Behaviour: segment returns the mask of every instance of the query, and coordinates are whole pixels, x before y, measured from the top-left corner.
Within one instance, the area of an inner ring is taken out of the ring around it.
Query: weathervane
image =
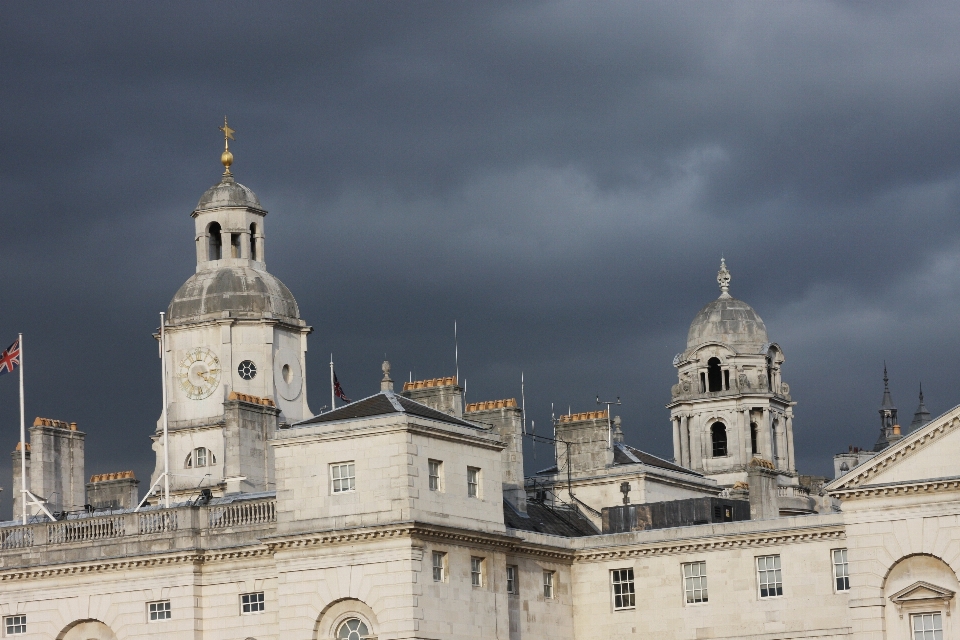
[[[227,117],[225,114],[224,119],[224,125],[218,129],[224,134],[225,149],[221,156],[221,161],[225,168],[224,176],[231,176],[230,167],[233,162],[233,155],[229,150],[229,140],[235,140],[234,135],[235,131],[228,126]]]

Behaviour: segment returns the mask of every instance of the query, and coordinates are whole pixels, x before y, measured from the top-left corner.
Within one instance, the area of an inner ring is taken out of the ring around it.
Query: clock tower
[[[305,388],[305,356],[310,328],[299,316],[298,304],[287,287],[265,268],[265,218],[267,214],[252,190],[234,180],[230,167],[234,159],[227,146],[234,132],[224,121],[225,148],[221,159],[226,169],[219,183],[205,191],[191,215],[195,224],[196,272],[179,288],[168,308],[165,321],[165,348],[171,496],[186,500],[208,487],[215,495],[273,490],[273,463],[267,443],[280,423],[291,423],[310,417]],[[156,480],[163,471],[162,415],[153,439],[158,462],[152,478]]]

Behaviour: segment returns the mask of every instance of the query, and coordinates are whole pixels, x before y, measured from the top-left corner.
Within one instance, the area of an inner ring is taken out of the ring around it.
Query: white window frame
[[[241,615],[256,615],[265,612],[265,592],[255,592],[245,593],[240,595],[240,609]]]
[[[771,554],[769,555],[756,557],[755,563],[757,579],[757,589],[758,598],[763,599],[783,597],[782,568],[781,558],[779,554]],[[764,587],[769,591],[771,583],[779,593],[763,595]],[[769,578],[771,573],[774,580],[773,582],[768,581],[764,582],[764,578]],[[768,567],[770,562],[774,563],[772,567]]]
[[[172,619],[172,609],[170,600],[159,600],[159,601],[146,602],[147,620],[150,623],[157,623]]]
[[[431,557],[432,574],[434,582],[445,582],[447,574],[446,566],[447,560],[447,555],[445,552],[433,551]]]
[[[428,486],[429,490],[437,492],[443,492],[443,462],[439,460],[429,459],[428,462]]]
[[[684,594],[684,605],[697,606],[708,602],[708,581],[705,561],[695,561],[681,564],[682,571]]]
[[[345,461],[330,464],[330,486],[331,494],[338,494],[354,492],[356,489],[356,480],[355,461]]]
[[[634,570],[631,566],[626,568],[616,569],[610,570],[611,590],[612,603],[614,611],[632,610],[636,608],[636,597],[634,577]]]
[[[194,449],[194,467],[199,468],[208,466],[207,461],[207,449],[204,447],[199,447]]]
[[[543,594],[545,599],[555,599],[555,572],[550,570],[543,570]]]
[[[519,569],[517,565],[507,565],[506,570],[506,590],[509,595],[519,595]]]
[[[833,567],[834,587],[835,592],[844,592],[850,590],[849,567],[847,555],[847,548],[831,550],[831,558]],[[845,587],[841,588],[839,581],[842,580],[845,582]],[[838,556],[840,560],[838,563]]]
[[[477,467],[473,467],[467,466],[467,496],[471,498],[481,499],[482,497],[481,492],[482,482],[481,469]]]
[[[936,640],[943,637],[943,625],[942,621],[943,617],[940,611],[932,611],[913,614],[910,615],[910,634],[911,640]],[[921,622],[921,629],[917,630],[917,621]],[[928,618],[930,623],[929,630],[926,625]],[[936,633],[939,632],[939,637]]]
[[[27,633],[27,618],[26,614],[16,614],[4,617],[4,635],[7,636],[22,635]]]
[[[471,585],[475,588],[482,588],[484,585],[484,558],[475,556],[471,556],[470,560],[471,564],[470,568],[471,572]]]

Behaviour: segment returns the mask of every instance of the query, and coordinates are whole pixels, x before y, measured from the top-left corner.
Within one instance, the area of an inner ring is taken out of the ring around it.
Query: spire
[[[882,402],[881,409],[895,409],[890,392],[888,384],[888,380],[887,369],[884,360],[884,374],[883,378],[884,384],[884,392]]]
[[[884,449],[892,443],[902,438],[902,434],[897,417],[897,409],[893,403],[891,394],[889,388],[887,370],[886,365],[884,360],[884,391],[881,406],[879,410],[881,421],[880,435],[873,451],[880,451]]]
[[[720,269],[717,275],[717,281],[720,285],[721,293],[720,298],[729,298],[733,297],[728,292],[731,275],[725,264],[725,259],[721,257],[721,262]]]
[[[919,404],[912,421],[910,425],[910,433],[922,427],[931,421],[931,415],[925,406],[921,382],[919,396]]]
[[[233,162],[233,155],[229,150],[229,140],[235,140],[234,136],[235,130],[231,129],[228,125],[226,116],[224,116],[224,124],[219,129],[224,135],[225,148],[221,156],[221,162],[225,167],[224,178],[230,177],[232,176],[230,168]]]

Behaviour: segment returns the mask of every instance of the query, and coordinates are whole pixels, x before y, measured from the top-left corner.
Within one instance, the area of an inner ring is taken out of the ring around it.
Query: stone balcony
[[[0,524],[0,572],[42,565],[96,561],[144,555],[222,549],[260,544],[262,538],[276,534],[276,499],[273,493],[265,494],[240,494],[212,500],[204,505],[185,503],[166,509],[155,506],[147,507],[138,512],[129,510],[73,515],[64,520],[35,522],[25,525],[14,522]]]

